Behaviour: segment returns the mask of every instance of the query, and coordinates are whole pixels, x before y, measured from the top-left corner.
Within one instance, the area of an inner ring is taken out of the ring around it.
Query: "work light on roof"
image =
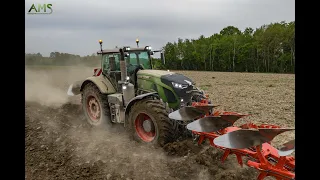
[[[151,50],[153,48],[149,46],[146,46],[145,49],[147,50]]]
[[[128,46],[126,47],[124,47],[124,51],[126,52],[130,50],[130,47]]]

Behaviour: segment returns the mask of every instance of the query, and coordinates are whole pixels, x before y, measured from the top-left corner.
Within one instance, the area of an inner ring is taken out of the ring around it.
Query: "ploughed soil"
[[[235,156],[231,155],[224,163],[220,161],[223,151],[211,147],[207,144],[199,146],[190,139],[169,144],[162,148],[144,145],[131,140],[121,125],[110,128],[94,128],[87,124],[83,114],[79,96],[67,97],[66,92],[70,83],[92,75],[94,68],[38,67],[27,67],[26,71],[25,140],[25,155],[26,159],[25,166],[25,179],[51,180],[56,179],[166,179],[256,179],[258,172],[246,166],[241,167],[237,163]],[[182,73],[194,79],[199,86],[208,92],[214,103],[220,105],[218,109],[252,114],[250,116],[238,121],[236,126],[247,122],[262,123],[270,123],[288,127],[294,127],[294,75],[234,73],[183,71]],[[282,143],[294,138],[294,131],[282,134],[275,138],[275,145]]]

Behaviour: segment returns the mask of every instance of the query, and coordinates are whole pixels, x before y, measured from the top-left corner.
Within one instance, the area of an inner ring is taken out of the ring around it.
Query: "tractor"
[[[116,123],[122,123],[136,141],[163,146],[168,143],[176,140],[186,129],[182,121],[174,120],[170,118],[169,114],[183,107],[190,106],[196,102],[201,102],[205,99],[207,104],[212,104],[205,95],[203,91],[196,87],[194,82],[190,78],[178,73],[162,70],[155,70],[152,65],[154,61],[152,57],[155,53],[160,52],[161,62],[165,64],[165,56],[163,50],[154,50],[149,46],[139,47],[139,40],[136,39],[137,47],[132,48],[129,46],[111,49],[102,49],[102,40],[99,40],[100,50],[96,53],[101,56],[101,68],[94,69],[94,75],[83,80],[78,81],[70,85],[67,94],[72,96],[81,94],[81,101],[83,110],[88,123],[94,126],[112,125]],[[192,114],[194,110],[189,112],[181,112],[177,116]]]

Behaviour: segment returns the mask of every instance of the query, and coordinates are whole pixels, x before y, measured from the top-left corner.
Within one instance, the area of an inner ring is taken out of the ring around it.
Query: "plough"
[[[245,124],[238,127],[233,124],[241,118],[248,116],[250,114],[242,114],[234,112],[220,111],[213,111],[214,106],[210,103],[209,105],[205,99],[200,102],[195,102],[190,106],[183,107],[180,109],[169,114],[169,118],[182,122],[188,122],[186,128],[198,137],[198,145],[202,144],[205,140],[209,140],[210,145],[225,151],[221,159],[223,163],[229,155],[234,154],[241,167],[243,166],[243,162],[242,157],[244,156],[249,158],[246,164],[250,167],[254,168],[260,171],[260,175],[256,179],[261,180],[268,176],[274,176],[277,180],[288,179],[295,179],[295,158],[289,154],[295,152],[295,140],[292,140],[282,145],[282,148],[277,149],[271,145],[271,141],[278,135],[284,132],[294,130],[294,128],[282,128],[279,126],[268,124],[257,125],[252,123]]]

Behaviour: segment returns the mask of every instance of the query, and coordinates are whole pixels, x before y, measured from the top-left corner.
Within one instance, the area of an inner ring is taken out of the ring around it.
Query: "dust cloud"
[[[25,101],[36,102],[44,106],[59,107],[68,102],[74,99],[80,99],[78,98],[68,96],[67,93],[68,88],[74,81],[81,80],[92,75],[93,71],[93,68],[79,67],[67,67],[63,68],[55,67],[49,67],[51,66],[43,68],[39,67],[25,67]]]
[[[50,77],[46,74],[42,72],[35,72],[28,70],[26,70],[25,95],[25,100],[27,101],[31,101],[40,103],[41,105],[58,107],[67,102],[68,100],[66,93],[62,90],[52,85]]]

